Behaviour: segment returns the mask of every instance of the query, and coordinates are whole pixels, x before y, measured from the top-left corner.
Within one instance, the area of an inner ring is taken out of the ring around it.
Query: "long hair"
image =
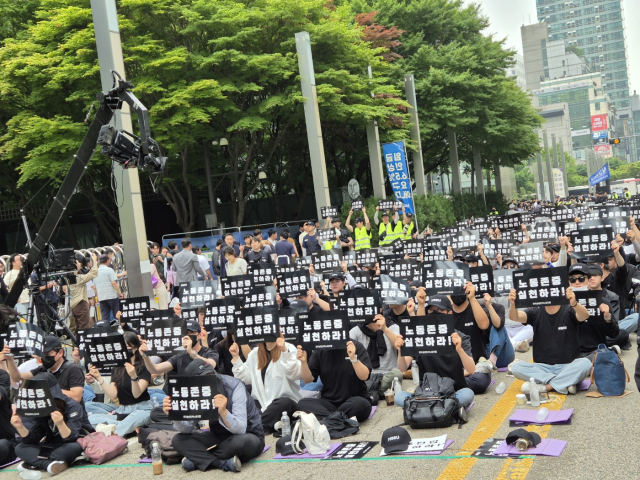
[[[133,364],[136,370],[138,376],[145,367],[143,359],[139,351],[140,341],[135,332],[127,331],[122,334],[126,344],[136,348],[136,351],[134,355],[134,362]],[[117,367],[112,370],[111,381],[117,384],[116,385],[120,384],[127,374],[125,367]]]
[[[277,362],[280,357],[282,352],[279,348],[275,347],[270,352],[267,348],[265,343],[259,343],[257,352],[258,358],[258,364],[257,366],[258,370],[262,370],[267,367],[269,361]]]

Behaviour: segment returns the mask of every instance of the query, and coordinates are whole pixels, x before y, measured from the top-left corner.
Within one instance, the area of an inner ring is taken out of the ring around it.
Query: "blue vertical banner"
[[[406,212],[414,214],[415,210],[412,193],[411,180],[406,158],[406,153],[404,141],[383,144],[382,148],[389,180],[396,199],[404,203]]]

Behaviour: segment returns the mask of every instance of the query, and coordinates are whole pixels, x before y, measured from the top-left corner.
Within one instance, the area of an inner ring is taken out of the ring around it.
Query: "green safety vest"
[[[492,215],[498,215],[500,214],[496,211],[497,212],[491,212],[489,213],[490,217]]]
[[[379,238],[384,232],[385,237],[378,242],[380,246],[390,245],[396,238],[396,234],[392,228],[391,221],[386,226],[383,222],[379,226]]]
[[[401,222],[397,222],[395,232],[398,239],[411,239],[412,237],[412,233],[414,226],[413,222],[410,223],[406,232],[407,233],[403,233],[404,231],[404,224]]]
[[[326,241],[324,244],[323,249],[326,250],[330,250],[334,248],[334,244],[338,242],[335,241]]]
[[[367,231],[366,227],[360,227],[362,228],[354,227],[355,239],[355,250],[359,250],[371,248],[371,233]]]
[[[631,198],[632,194],[631,196],[631,193],[628,191],[624,193],[624,197],[627,198]]]
[[[613,193],[612,195],[612,199],[618,199],[619,197],[617,193]]]

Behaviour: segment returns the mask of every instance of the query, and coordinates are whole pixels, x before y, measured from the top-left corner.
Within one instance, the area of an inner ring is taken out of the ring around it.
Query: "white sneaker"
[[[574,395],[577,393],[577,385],[572,385],[568,387],[568,393]]]
[[[513,376],[512,369],[512,365],[516,363],[523,362],[523,360],[519,359],[515,359],[514,361],[510,363],[507,367],[507,375],[512,376]]]
[[[494,369],[494,365],[489,361],[485,360],[486,361],[479,361],[476,366],[475,371],[481,373],[490,374],[492,373]]]
[[[522,385],[521,390],[521,392],[526,395],[530,394],[530,382],[526,382]],[[536,384],[540,393],[545,393],[547,392],[546,387],[545,385],[537,384]]]
[[[621,356],[621,350],[619,346],[617,345],[613,345],[613,346],[609,348],[614,351],[615,351],[618,356]]]
[[[56,475],[60,473],[68,468],[68,464],[66,462],[60,461],[54,461],[49,464],[47,468],[47,472],[51,475]]]
[[[524,341],[516,342],[514,346],[514,350],[517,352],[524,353],[530,350],[529,342],[526,340],[522,340]]]

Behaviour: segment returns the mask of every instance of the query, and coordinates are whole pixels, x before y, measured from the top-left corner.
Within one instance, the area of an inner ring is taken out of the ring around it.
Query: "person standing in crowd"
[[[224,250],[228,247],[233,249],[235,253],[236,258],[241,256],[245,249],[244,245],[242,246],[236,243],[234,237],[232,233],[228,233],[223,236],[224,243],[221,247],[221,277],[226,277],[227,275],[226,267],[227,261],[225,253],[224,255]]]
[[[9,292],[10,292],[15,282],[21,273],[23,263],[23,259],[20,254],[14,253],[9,258],[9,264],[12,269],[5,273],[4,280]],[[27,306],[29,302],[29,292],[26,283],[25,287],[19,297],[15,307],[20,313],[25,314],[27,313]]]
[[[395,231],[397,221],[399,220],[397,212],[394,211],[394,218],[390,221],[389,213],[385,211],[386,212],[382,212],[381,217],[382,222],[379,226],[379,233],[378,238],[379,246],[385,246],[389,245],[393,243],[397,237]],[[379,224],[378,215],[379,211],[379,207],[376,207],[376,211],[374,215],[374,222],[377,226]]]
[[[366,212],[366,208],[363,206],[362,211],[364,219],[358,216],[355,220],[355,229],[351,226],[350,221],[353,214],[353,210],[350,211],[345,224],[346,229],[355,235],[355,250],[359,250],[371,248],[371,227],[369,219]]]
[[[12,411],[12,406],[10,397],[11,385],[10,374],[6,371],[0,368],[0,465],[5,465],[16,460],[15,447],[18,443],[16,438],[17,432],[11,423]],[[0,353],[0,364],[4,362],[5,358],[4,353]]]
[[[239,379],[225,375],[218,375],[224,390],[215,396],[213,402],[219,417],[218,422],[209,422],[209,431],[197,432],[194,422],[182,421],[174,421],[173,425],[180,432],[172,438],[172,447],[183,457],[182,466],[186,472],[198,470],[220,469],[226,472],[239,472],[242,468],[242,464],[261,454],[264,448],[264,434],[260,412],[245,386]],[[216,375],[214,368],[208,364],[197,360],[188,365],[185,374],[190,376],[199,375]],[[167,396],[163,401],[163,410],[167,416],[172,408],[171,397]]]
[[[94,432],[92,425],[88,422],[86,413],[78,402],[64,395],[54,376],[50,373],[43,372],[38,374],[35,380],[43,380],[47,382],[55,402],[57,409],[48,417],[29,418],[26,426],[18,415],[12,415],[11,423],[22,439],[15,449],[16,454],[23,462],[17,467],[20,473],[36,470],[45,470],[51,475],[56,475],[67,469],[76,458],[82,453],[83,449],[77,442],[83,431]],[[47,458],[42,458],[41,454],[43,447],[51,449]]]
[[[326,250],[341,247],[343,253],[347,253],[354,244],[353,237],[352,239],[347,230],[341,228],[341,221],[339,217],[327,218],[327,224],[325,228],[328,228],[328,222],[331,221],[331,227],[335,230],[336,236],[335,234],[336,239],[334,242],[333,240],[325,242],[324,249]]]
[[[291,264],[295,262],[296,254],[295,246],[289,241],[289,236],[288,232],[284,231],[280,234],[280,241],[276,242],[274,249],[276,254],[276,264]]]
[[[197,256],[201,269],[205,272],[205,276],[199,276],[198,279],[206,281],[208,280],[212,280],[213,278],[211,274],[209,261],[206,258],[202,253],[200,246],[192,246],[192,252]]]
[[[91,261],[92,265],[90,270],[86,269],[89,259],[78,252],[76,255],[76,283],[63,287],[69,289],[70,297],[70,306],[75,322],[75,326],[77,330],[82,330],[93,327],[93,323],[90,314],[90,305],[88,300],[86,284],[98,276],[98,258],[95,252],[92,256]]]
[[[113,401],[119,402],[119,407],[113,403],[109,404],[94,402],[86,402],[85,407],[90,422],[94,427],[102,423],[116,425],[116,434],[122,437],[135,431],[138,427],[146,425],[150,422],[151,403],[149,393],[147,389],[151,380],[151,376],[139,351],[141,343],[137,335],[133,332],[126,331],[123,335],[127,348],[127,354],[130,361],[123,367],[114,368],[111,372],[110,383],[106,383],[97,369],[93,365],[89,365],[89,373],[102,388],[107,396]],[[118,421],[118,415],[127,415],[124,419]]]
[[[219,278],[221,275],[221,247],[223,243],[222,239],[218,239],[215,247],[212,251],[212,263],[211,261],[214,276]]]
[[[159,310],[166,310],[168,307],[168,295],[167,288],[162,278],[159,274],[157,270],[157,265],[162,263],[154,262],[152,258],[150,261],[150,271],[152,279],[152,284],[154,296],[157,300]],[[158,281],[153,284],[154,279]]]
[[[247,254],[251,249],[251,244],[253,237],[253,235],[249,234],[244,235],[244,240],[245,244],[243,245],[244,249],[242,253],[242,258],[245,258]]]
[[[275,251],[275,246],[278,240],[278,234],[277,230],[273,229],[269,229],[267,235],[268,233],[268,238],[264,242],[265,246],[267,246],[270,248],[272,255]]]
[[[247,272],[247,264],[246,260],[237,257],[235,250],[231,247],[227,246],[223,250],[222,252],[226,262],[225,264],[226,276],[228,277],[240,275],[245,275]]]
[[[182,251],[173,256],[173,263],[176,273],[176,286],[174,287],[174,296],[176,296],[175,287],[179,286],[182,283],[196,281],[198,280],[198,275],[209,278],[208,276],[201,267],[198,257],[192,252],[192,243],[188,238],[181,241]]]
[[[230,349],[233,367],[233,376],[239,379],[246,385],[251,385],[251,395],[256,403],[256,407],[261,411],[262,423],[265,434],[273,433],[275,423],[281,419],[282,413],[286,411],[290,419],[298,407],[297,402],[301,399],[299,382],[301,378],[301,364],[297,357],[297,351],[296,347],[285,342],[281,335],[275,342],[269,342],[261,343],[252,349],[245,362],[240,359],[240,347],[235,342]]]
[[[260,237],[253,237],[251,240],[251,249],[246,253],[245,258],[246,262],[251,263],[273,263],[272,254],[270,247],[264,245]]]
[[[95,280],[95,284],[100,307],[101,319],[108,322],[112,321],[119,310],[119,298],[124,298],[117,280],[117,276],[113,269],[109,267],[109,256],[104,254],[100,256],[100,266]]]
[[[151,248],[151,256],[152,262],[155,266],[159,277],[164,282],[166,278],[164,268],[164,263],[165,257],[160,252],[160,246],[157,242],[153,242]]]
[[[509,300],[510,304],[509,318],[520,323],[533,325],[535,339],[542,339],[535,342],[533,348],[533,363],[523,362],[514,363],[511,367],[514,377],[525,381],[522,387],[522,393],[530,393],[529,379],[534,378],[541,392],[555,391],[564,394],[577,392],[577,385],[589,375],[592,365],[590,360],[580,356],[579,323],[589,319],[589,314],[586,308],[577,302],[571,287],[567,287],[566,296],[570,305],[558,305],[525,309],[519,312],[515,305],[516,289],[510,289]]]
[[[301,236],[305,233],[305,224],[304,222],[299,224],[297,231],[293,234],[293,239],[295,243],[296,248],[299,255],[303,254],[302,247],[302,240]]]
[[[316,229],[315,222],[311,221],[307,221],[305,225],[307,226],[307,230],[306,234],[302,240],[302,247],[305,255],[311,255],[312,253],[321,251],[321,247]]]

